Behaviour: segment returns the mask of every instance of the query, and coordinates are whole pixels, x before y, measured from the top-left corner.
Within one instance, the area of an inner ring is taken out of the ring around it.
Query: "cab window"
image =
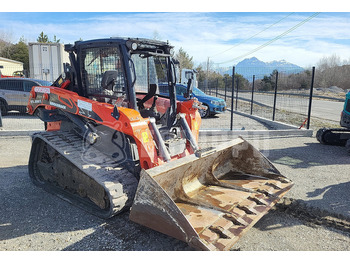
[[[120,52],[118,47],[107,47],[103,48],[90,48],[82,50],[82,54],[84,58],[82,62],[82,66],[83,72],[82,71],[83,81],[88,95],[93,95],[120,96],[125,93],[125,79],[121,56]],[[110,74],[114,84],[110,83],[109,84],[107,89],[105,85],[101,84],[105,74]]]

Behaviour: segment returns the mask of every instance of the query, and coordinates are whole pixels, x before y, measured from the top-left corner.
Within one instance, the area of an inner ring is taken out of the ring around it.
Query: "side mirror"
[[[185,94],[184,95],[185,98],[189,98],[191,96],[193,88],[192,81],[192,79],[189,79],[187,85],[187,89]]]

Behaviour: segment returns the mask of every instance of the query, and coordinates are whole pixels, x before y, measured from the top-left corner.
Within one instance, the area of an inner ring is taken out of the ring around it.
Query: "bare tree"
[[[3,31],[0,30],[0,55],[6,49],[10,46],[12,45],[13,35],[12,33]]]
[[[328,57],[323,57],[317,64],[316,77],[315,82],[317,87],[323,88],[327,88],[331,86],[335,86],[339,87],[343,89],[350,89],[350,66],[349,64],[350,60],[345,60],[341,61],[340,57],[335,54]]]

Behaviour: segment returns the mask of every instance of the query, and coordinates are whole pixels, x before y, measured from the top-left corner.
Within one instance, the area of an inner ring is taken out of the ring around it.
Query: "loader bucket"
[[[135,222],[143,225],[188,243],[192,247],[201,250],[230,250],[242,235],[248,230],[292,187],[293,183],[282,175],[272,164],[269,160],[250,144],[242,138],[238,138],[215,148],[210,153],[199,155],[191,155],[148,170],[142,170],[139,183],[134,202],[131,208],[130,219]]]

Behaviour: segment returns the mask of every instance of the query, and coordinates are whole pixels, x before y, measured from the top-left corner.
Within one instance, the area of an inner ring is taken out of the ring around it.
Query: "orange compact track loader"
[[[198,138],[201,121],[198,110],[201,106],[199,102],[191,97],[191,82],[187,88],[188,101],[176,102],[176,75],[171,46],[165,42],[134,38],[111,38],[77,42],[73,45],[65,45],[65,50],[69,53],[71,64],[65,64],[65,71],[50,87],[38,86],[32,88],[28,105],[28,112],[39,117],[45,124],[45,131],[33,134],[29,165],[29,174],[34,184],[100,217],[109,218],[124,210],[131,208],[130,213],[131,220],[186,242],[198,250],[229,250],[245,231],[252,227],[292,186],[292,182],[286,178],[257,150],[244,139],[238,138],[211,149],[199,149]],[[158,95],[166,90],[168,96]]]

